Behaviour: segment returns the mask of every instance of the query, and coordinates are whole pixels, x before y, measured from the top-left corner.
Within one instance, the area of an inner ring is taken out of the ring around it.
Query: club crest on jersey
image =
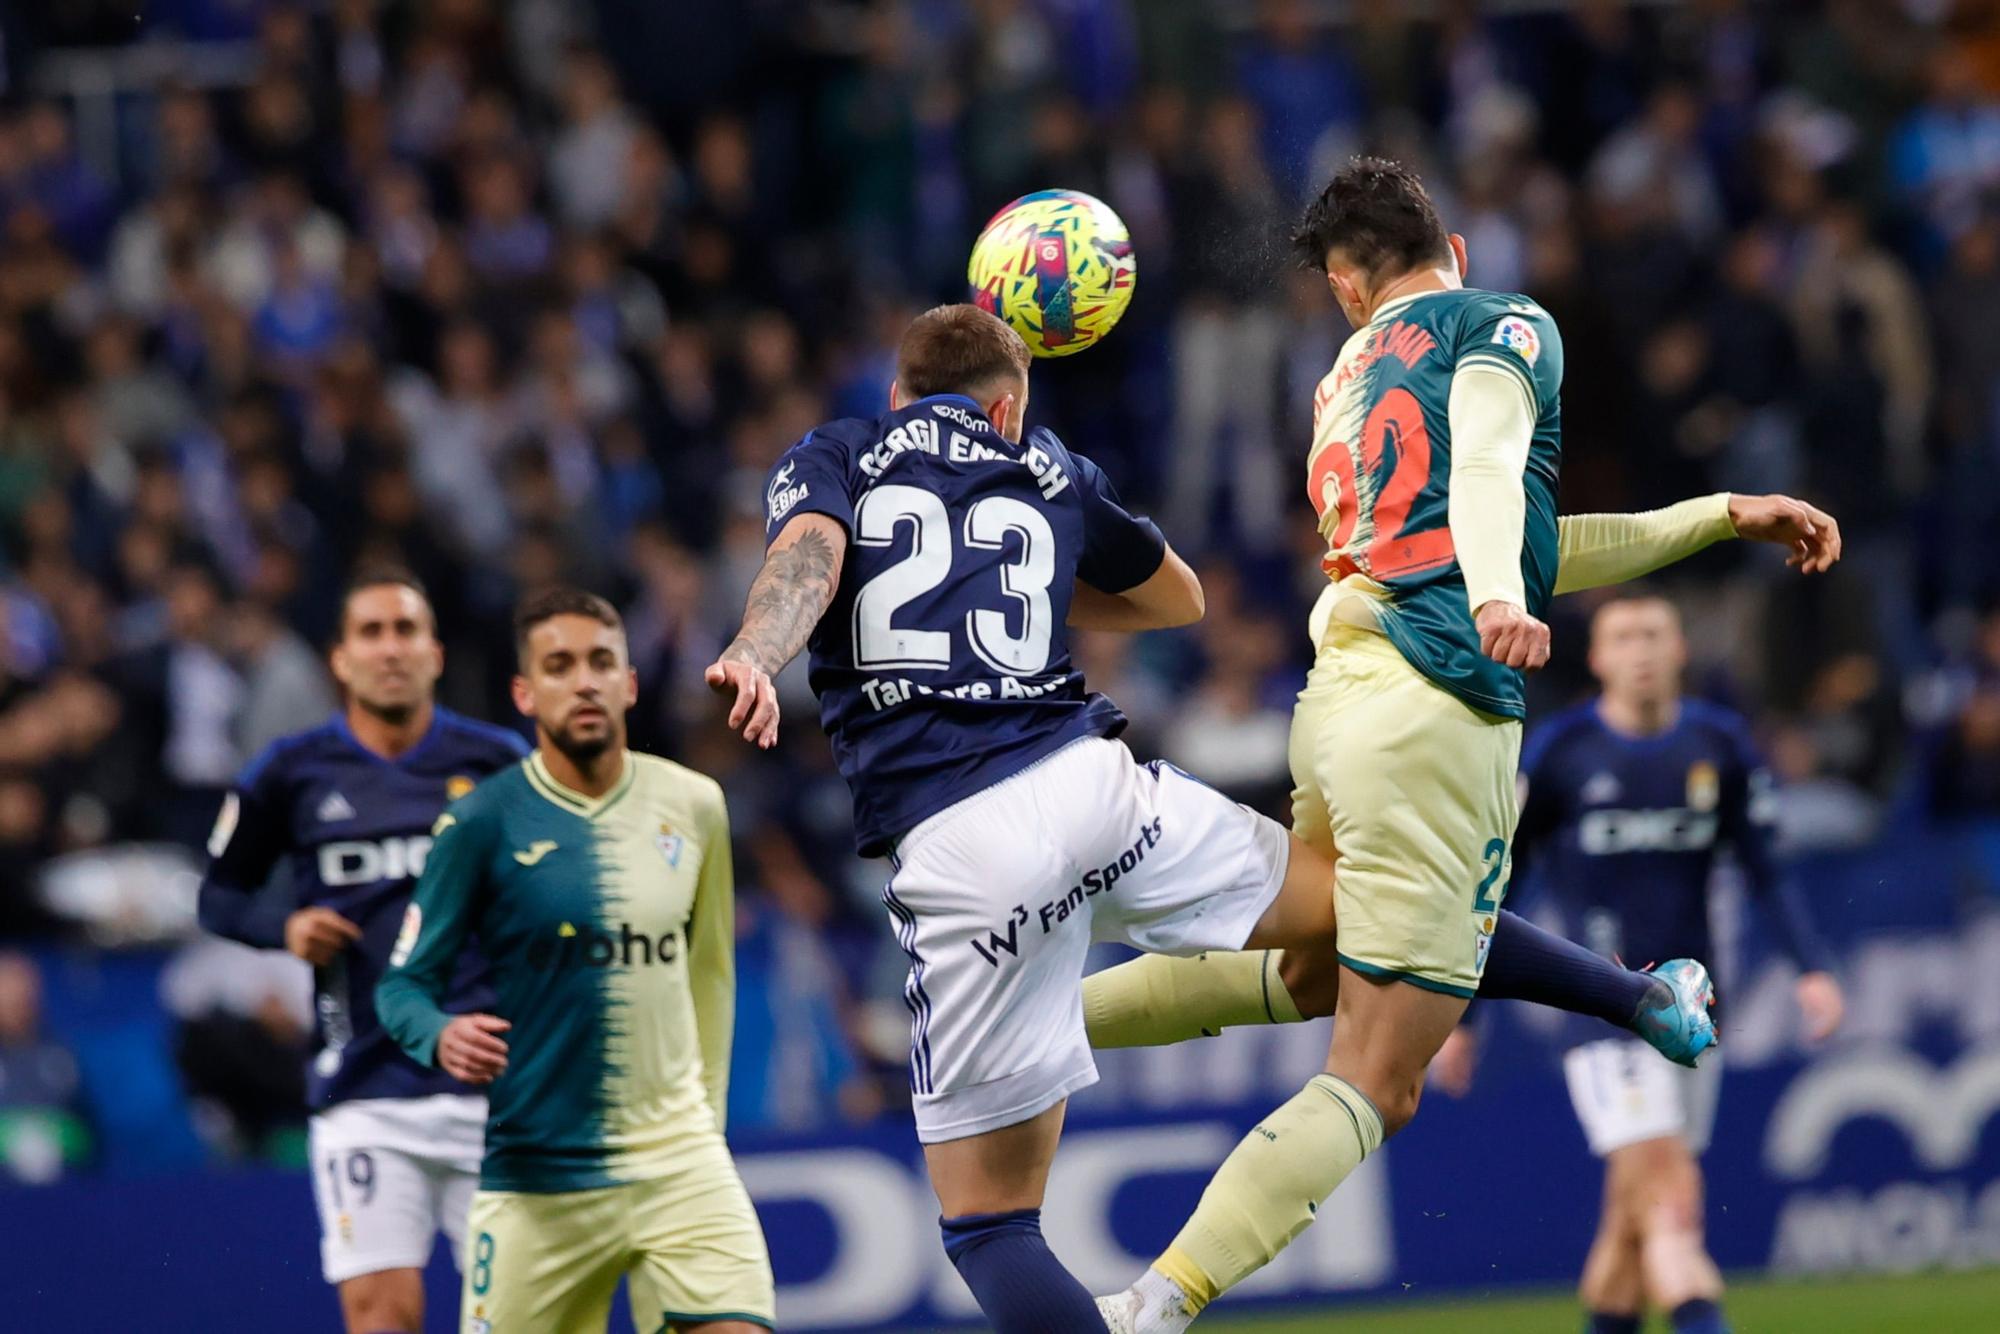
[[[683,836],[673,833],[668,825],[662,824],[659,832],[655,837],[656,846],[671,869],[677,869],[684,847],[685,840]]]
[[[1688,769],[1686,781],[1686,802],[1691,809],[1701,812],[1712,811],[1718,805],[1720,793],[1719,773],[1714,765],[1706,761],[1699,761]]]
[[[447,779],[445,790],[447,799],[455,801],[463,797],[473,790],[476,780],[467,775],[454,775]]]
[[[793,484],[796,462],[788,462],[773,473],[767,492],[769,520],[775,523],[809,495],[809,485],[804,483]]]
[[[389,961],[390,967],[400,967],[406,962],[414,948],[420,935],[423,917],[420,907],[413,901],[407,907]]]
[[[1497,326],[1492,342],[1505,347],[1517,354],[1532,367],[1538,359],[1540,348],[1538,334],[1527,320],[1517,316],[1509,316],[1502,319]]]

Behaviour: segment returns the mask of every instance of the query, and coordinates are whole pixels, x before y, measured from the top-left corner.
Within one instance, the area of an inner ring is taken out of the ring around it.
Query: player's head
[[[1022,337],[1004,321],[974,305],[961,303],[935,307],[916,318],[904,333],[897,355],[897,377],[891,388],[891,407],[896,408],[935,394],[962,394],[975,400],[1006,439],[1020,441],[1028,396],[1028,370],[1032,356]]]
[[[1618,597],[1599,606],[1592,620],[1588,666],[1601,683],[1606,695],[1634,704],[1667,702],[1678,694],[1687,651],[1678,611],[1668,599],[1654,594],[1638,593]]]
[[[573,587],[556,587],[527,597],[516,610],[514,625],[519,670],[511,685],[516,708],[536,721],[538,732],[548,743],[575,761],[584,762],[625,743],[625,716],[637,699],[637,674],[630,664],[625,630],[619,614],[605,599]]]
[[[1467,265],[1463,237],[1447,232],[1418,175],[1400,163],[1380,157],[1357,156],[1340,169],[1308,207],[1292,234],[1292,246],[1302,266],[1324,271],[1341,310],[1357,329],[1367,322],[1391,285],[1410,274],[1430,270],[1451,270],[1462,277]]]
[[[435,616],[422,583],[411,572],[391,566],[357,571],[343,593],[337,637],[331,651],[331,669],[352,704],[391,723],[403,723],[430,702],[443,667],[443,649],[436,636]]]

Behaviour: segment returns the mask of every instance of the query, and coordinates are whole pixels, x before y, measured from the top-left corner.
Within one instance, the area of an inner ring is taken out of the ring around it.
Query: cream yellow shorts
[[[1510,871],[1509,850],[1517,818],[1516,780],[1521,734],[1520,722],[1478,712],[1418,673],[1385,636],[1337,623],[1328,629],[1295,711],[1290,739],[1294,834],[1325,854],[1337,852],[1336,901],[1340,961],[1367,975],[1399,979],[1433,991],[1470,998],[1477,989]]]
[[[674,1175],[595,1189],[558,1193],[478,1191],[470,1206],[460,1334],[603,1334],[618,1279],[629,1273],[634,1328],[645,1334],[718,1320],[740,1320],[774,1328],[774,1281],[761,1228],[726,1148],[718,1139],[713,1150],[696,1153]]]

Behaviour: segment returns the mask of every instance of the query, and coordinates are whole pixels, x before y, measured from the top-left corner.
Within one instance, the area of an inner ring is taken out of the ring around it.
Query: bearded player
[[[211,862],[199,891],[199,916],[205,930],[255,946],[286,949],[314,968],[316,1042],[308,1070],[310,1169],[322,1227],[322,1275],[337,1288],[348,1334],[416,1334],[424,1324],[423,1272],[442,1230],[458,1259],[480,1159],[487,1102],[479,1089],[408,1059],[379,1023],[372,997],[431,844],[431,828],[446,805],[488,775],[516,763],[526,749],[518,735],[456,715],[434,703],[444,657],[423,585],[405,570],[359,572],[346,590],[330,665],[346,699],[334,718],[274,742],[246,771],[225,801],[209,844]],[[491,1001],[483,964],[469,954],[450,979],[444,1002],[452,1010],[478,1009]],[[283,918],[265,915],[259,893],[280,862],[289,865],[295,907]]]
[[[1541,617],[1554,593],[1629,579],[1731,535],[1785,543],[1795,568],[1821,572],[1839,558],[1839,529],[1827,515],[1789,498],[1712,496],[1643,515],[1556,519],[1563,349],[1553,320],[1529,298],[1464,288],[1465,242],[1446,232],[1418,178],[1395,162],[1361,157],[1342,170],[1308,209],[1293,239],[1303,261],[1323,272],[1354,333],[1318,390],[1307,488],[1328,544],[1326,588],[1309,623],[1317,657],[1295,713],[1291,743],[1294,834],[1337,862],[1337,954],[1288,958],[1290,990],[1333,995],[1337,1021],[1327,1069],[1247,1136],[1219,1169],[1188,1224],[1132,1288],[1099,1303],[1112,1331],[1180,1331],[1216,1296],[1261,1267],[1305,1227],[1338,1184],[1415,1113],[1426,1069],[1480,985],[1508,881],[1526,672],[1546,663],[1550,632]],[[1202,968],[1191,961],[1145,961],[1114,972],[1148,981],[1100,998],[1115,1030],[1122,998],[1135,1013],[1177,1006],[1176,980]],[[1677,991],[1707,993],[1707,976],[1691,963],[1671,976]],[[1192,987],[1202,1006],[1215,1005],[1214,987]]]
[[[515,706],[536,721],[537,747],[527,760],[491,778],[439,818],[432,851],[376,998],[383,1025],[413,1060],[491,1089],[481,1186],[471,1201],[461,1329],[467,1334],[578,1334],[605,1330],[617,1281],[629,1274],[634,1325],[641,1333],[753,1334],[774,1324],[774,1287],[762,1232],[722,1136],[735,996],[733,874],[726,809],[716,781],[664,759],[625,749],[625,719],[638,691],[620,618],[606,601],[578,590],[557,588],[529,599],[516,614]],[[490,1012],[451,1015],[439,1004],[455,961],[472,935],[490,962],[496,998]]]

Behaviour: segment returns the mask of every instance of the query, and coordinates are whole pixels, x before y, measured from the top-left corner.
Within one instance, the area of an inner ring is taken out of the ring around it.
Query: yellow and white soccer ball
[[[1002,208],[986,225],[973,248],[968,273],[975,303],[1013,325],[1037,357],[1067,356],[1093,345],[1112,329],[1129,305],[1136,282],[1136,265],[1129,233],[1119,216],[1101,200],[1076,190],[1045,190],[1026,195]]]

